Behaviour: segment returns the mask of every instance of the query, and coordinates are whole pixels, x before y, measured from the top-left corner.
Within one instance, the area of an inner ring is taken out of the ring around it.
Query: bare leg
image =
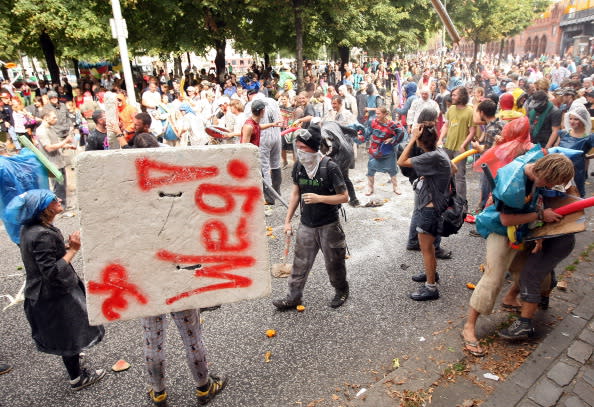
[[[514,306],[521,306],[521,304],[518,300],[517,297],[519,293],[519,287],[518,285],[515,281],[511,286],[506,294],[503,298],[502,301],[503,304]]]
[[[288,165],[287,156],[287,150],[282,149],[281,151],[281,155],[283,168],[287,166]]]
[[[436,264],[435,249],[433,245],[435,238],[433,235],[426,233],[418,233],[419,244],[423,257],[424,264],[425,268],[425,272],[427,277],[427,283],[431,284],[435,284],[436,274]]]
[[[468,316],[463,328],[462,334],[465,344],[465,348],[472,352],[482,353],[483,349],[478,345],[479,341],[476,335],[476,325],[478,318],[480,315],[478,311],[471,307],[469,307]]]
[[[401,195],[401,192],[398,185],[398,180],[396,175],[394,176],[392,176],[391,179],[392,184],[394,193],[398,195]]]
[[[538,307],[538,303],[535,303],[523,302],[522,305],[521,317],[524,318],[528,319],[532,319]]]
[[[365,194],[367,196],[369,196],[373,194],[374,192],[374,177],[372,176],[368,176],[368,183],[367,190]]]

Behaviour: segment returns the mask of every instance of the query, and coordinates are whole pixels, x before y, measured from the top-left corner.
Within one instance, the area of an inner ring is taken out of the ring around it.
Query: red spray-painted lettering
[[[169,262],[181,264],[212,264],[214,265],[195,270],[195,277],[204,277],[216,279],[229,280],[223,283],[209,285],[181,293],[165,300],[168,306],[184,298],[197,294],[205,292],[231,288],[241,288],[248,287],[252,284],[252,280],[246,277],[224,272],[225,271],[253,266],[256,262],[255,258],[251,256],[223,255],[200,256],[184,255],[163,250],[156,253],[158,259]]]
[[[213,166],[209,167],[178,166],[152,160],[145,157],[136,160],[136,165],[138,180],[138,184],[141,189],[146,191],[164,185],[168,185],[211,177],[218,175],[218,168]],[[159,171],[167,174],[160,177],[150,177],[150,171]]]
[[[110,264],[102,270],[102,279],[100,283],[92,281],[88,282],[88,292],[94,294],[101,294],[108,293],[111,295],[102,303],[102,311],[105,317],[111,321],[119,319],[121,315],[115,310],[125,310],[128,306],[128,302],[125,298],[126,294],[132,296],[141,304],[147,304],[147,300],[145,296],[141,294],[136,285],[129,283],[125,267],[118,264]]]
[[[210,184],[202,184],[196,189],[195,200],[197,207],[207,213],[217,215],[227,214],[231,212],[235,209],[236,203],[233,194],[245,195],[246,199],[241,208],[244,213],[251,213],[254,209],[261,196],[262,192],[260,187],[247,187],[229,186]],[[224,201],[224,206],[214,206],[205,202],[204,197],[208,195],[216,195]]]
[[[233,251],[237,252],[245,250],[249,247],[249,243],[246,218],[242,217],[237,227],[236,232],[239,242],[234,245],[228,245],[229,235],[227,227],[224,223],[218,220],[212,220],[204,224],[202,232],[203,243],[208,251],[216,252],[225,251]]]

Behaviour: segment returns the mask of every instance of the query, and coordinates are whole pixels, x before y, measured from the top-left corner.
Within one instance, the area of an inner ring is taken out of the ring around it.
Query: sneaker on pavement
[[[340,292],[336,292],[335,296],[334,297],[331,301],[329,305],[332,308],[337,308],[341,306],[342,306],[349,296],[349,292],[348,288],[344,291]]]
[[[227,383],[227,377],[220,377],[210,374],[208,378],[207,389],[203,391],[196,387],[196,396],[199,404],[204,405],[211,401],[214,397],[224,389]]]
[[[498,330],[498,335],[504,339],[513,340],[517,340],[530,338],[534,336],[534,329],[531,322],[521,321],[520,319],[516,319],[510,326],[499,331]]]
[[[154,405],[160,407],[167,407],[167,399],[168,395],[165,390],[160,392],[156,392],[152,389],[148,390],[148,395]]]
[[[452,257],[452,251],[441,248],[439,248],[435,250],[435,254],[436,258],[441,259],[451,259]]]
[[[412,276],[412,281],[419,282],[426,282],[427,280],[426,274],[424,272]],[[436,275],[435,280],[437,282],[439,282],[439,275],[436,271]]]
[[[420,251],[420,247],[417,243],[416,245],[407,245],[406,250],[413,251]]]
[[[8,373],[12,370],[12,366],[6,363],[2,362],[0,362],[0,375],[7,373]]]
[[[281,299],[273,300],[273,304],[277,309],[281,311],[285,311],[291,309],[295,309],[297,305],[301,305],[301,300],[292,300],[288,298],[284,298],[286,299]]]
[[[99,381],[105,376],[106,372],[104,369],[100,369],[92,371],[86,369],[82,369],[81,374],[77,379],[70,380],[71,390],[78,391]]]
[[[433,290],[429,289],[424,285],[418,288],[418,290],[414,292],[409,294],[410,298],[416,301],[422,301],[435,300],[439,298],[439,293],[437,289]]]

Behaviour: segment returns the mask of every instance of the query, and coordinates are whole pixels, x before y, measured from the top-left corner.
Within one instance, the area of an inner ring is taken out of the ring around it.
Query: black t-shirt
[[[85,151],[104,150],[104,143],[106,136],[107,138],[107,133],[103,133],[96,129],[93,129],[90,133],[87,139]]]
[[[331,160],[323,159],[313,180],[309,178],[304,167],[298,162],[293,166],[292,177],[294,184],[298,186],[301,194],[308,193],[314,193],[320,195],[334,195],[338,193],[342,193],[346,188],[343,176],[337,164]],[[335,222],[339,220],[339,209],[340,205],[331,205],[323,203],[309,204],[305,204],[301,200],[301,223],[309,227],[317,227],[326,225]],[[323,171],[321,167],[323,166],[326,160],[327,171]],[[322,174],[326,173],[324,180]]]
[[[562,114],[561,110],[554,106],[553,107],[544,120],[543,124],[539,132],[533,137],[531,141],[536,144],[537,143],[544,147],[545,147],[551,135],[552,127],[560,127],[561,125]],[[535,117],[535,121],[538,121],[539,114]],[[532,126],[535,124],[531,124]]]

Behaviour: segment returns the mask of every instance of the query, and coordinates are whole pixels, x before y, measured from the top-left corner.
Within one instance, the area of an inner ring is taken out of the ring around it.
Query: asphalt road
[[[333,295],[320,254],[309,278],[304,297],[305,312],[277,312],[268,298],[224,305],[219,310],[202,313],[205,340],[211,371],[229,375],[229,386],[209,405],[223,407],[346,406],[346,399],[390,372],[393,359],[418,355],[421,342],[453,321],[459,322],[464,315],[470,294],[464,285],[479,278],[478,268],[484,252],[484,240],[468,236],[471,225],[465,225],[458,235],[443,240],[443,246],[454,251],[454,259],[438,261],[440,299],[432,302],[414,302],[406,296],[418,286],[409,277],[423,269],[420,252],[410,252],[405,249],[409,220],[413,204],[413,191],[400,175],[402,196],[393,195],[387,174],[377,174],[375,199],[387,200],[383,206],[376,208],[353,208],[346,206],[347,221],[343,223],[350,252],[347,266],[351,295],[345,305],[335,311],[327,305]],[[120,358],[132,363],[131,369],[121,373],[110,372],[102,382],[78,393],[72,393],[67,386],[67,375],[59,357],[38,352],[32,341],[28,324],[20,304],[0,313],[0,357],[13,365],[14,371],[0,377],[0,406],[14,407],[45,406],[148,406],[141,342],[142,334],[138,320],[107,324],[105,340],[87,353],[91,366],[108,368]],[[167,343],[168,362],[167,371],[170,406],[194,406],[193,388],[182,345],[174,323],[170,323]],[[0,233],[0,295],[16,295],[24,279],[20,254],[2,229]],[[352,175],[362,204],[368,201],[363,192],[367,155],[360,148],[357,166]],[[285,207],[275,206],[265,220],[277,236],[281,236]],[[261,238],[269,240],[271,263],[282,262],[282,239],[268,237],[263,233]],[[67,235],[78,228],[78,216],[56,220],[56,225]],[[476,204],[478,175],[469,171],[470,207]],[[287,289],[287,279],[273,279],[273,297],[283,297]],[[283,170],[283,195],[288,196],[290,169]],[[265,336],[266,329],[275,329],[278,334],[273,339]],[[82,271],[79,255],[74,262],[75,270]],[[8,304],[7,297],[0,297],[0,308]],[[269,364],[263,361],[266,351],[271,353]]]

